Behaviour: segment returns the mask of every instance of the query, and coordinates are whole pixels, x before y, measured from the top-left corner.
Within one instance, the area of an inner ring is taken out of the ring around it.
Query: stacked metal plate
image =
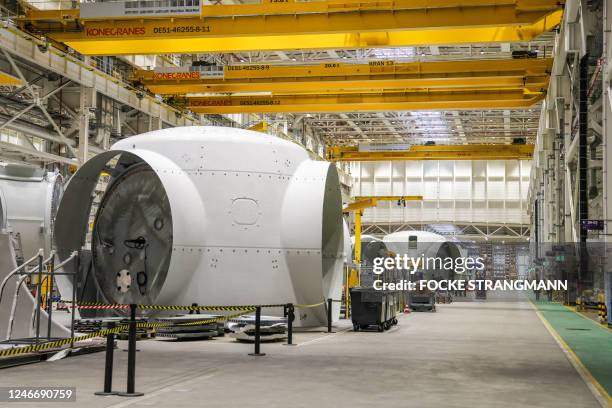
[[[157,336],[179,339],[204,339],[224,335],[224,322],[198,323],[198,322],[221,317],[223,315],[203,314],[187,314],[167,317],[160,317],[156,319],[156,323],[168,323],[172,325],[159,327],[157,330]]]
[[[287,318],[271,316],[261,316],[260,327],[260,341],[270,341],[286,339],[287,323]],[[226,328],[230,331],[230,336],[241,341],[254,341],[255,335],[255,316],[251,315],[245,315],[231,320],[226,323]]]

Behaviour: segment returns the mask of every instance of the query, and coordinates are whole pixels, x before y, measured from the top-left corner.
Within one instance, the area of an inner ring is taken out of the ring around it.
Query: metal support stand
[[[136,358],[136,314],[137,304],[130,304],[130,316],[128,340],[128,359],[127,382],[127,392],[118,393],[117,395],[127,397],[134,397],[143,396],[144,394],[140,392],[135,392],[135,380]]]
[[[294,306],[291,302],[286,306],[287,314],[287,322],[288,326],[287,337],[287,343],[283,345],[291,346],[295,346],[296,344],[291,340],[293,340],[292,335],[293,337],[293,321],[295,316],[294,313]]]
[[[75,313],[77,305],[76,304],[77,282],[80,271],[80,261],[81,255],[79,251],[74,262],[75,262],[76,266],[73,277],[72,294],[71,302],[72,300],[71,317],[71,333],[70,335],[71,339],[74,338]],[[74,341],[71,341],[70,347],[74,349]]]
[[[330,298],[328,299],[327,300],[327,331],[328,333],[332,333],[332,299]]]
[[[261,338],[260,334],[261,318],[261,307],[257,305],[256,310],[256,315],[255,340],[254,353],[249,353],[249,355],[254,356],[263,356],[266,354],[260,352],[260,344]]]
[[[98,391],[93,394],[103,396],[108,395],[115,395],[119,393],[112,391],[113,360],[114,350],[114,333],[110,332],[107,336],[106,347],[106,354],[104,380],[104,387],[103,391]],[[110,322],[108,326],[109,329],[113,329],[115,326],[115,322]]]
[[[38,258],[38,268],[36,298],[36,335],[35,333],[36,339],[36,344],[39,344],[40,338],[40,323],[41,311],[42,285],[42,275],[43,261],[44,257],[43,257],[42,253],[39,253]]]

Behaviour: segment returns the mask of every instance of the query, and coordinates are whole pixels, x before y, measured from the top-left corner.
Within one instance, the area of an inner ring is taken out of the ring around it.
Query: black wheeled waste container
[[[352,288],[350,292],[351,300],[351,310],[353,327],[355,331],[362,329],[375,328],[381,332],[388,329],[397,323],[395,303],[393,296],[395,292],[388,292],[375,290],[371,288]]]

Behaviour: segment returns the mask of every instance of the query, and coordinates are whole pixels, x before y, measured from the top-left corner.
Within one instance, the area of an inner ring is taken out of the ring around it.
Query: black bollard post
[[[143,396],[144,394],[140,392],[135,392],[136,347],[136,312],[137,304],[130,304],[130,316],[128,340],[128,359],[127,382],[127,391],[123,393],[118,393],[119,396],[134,397]]]
[[[292,340],[293,330],[294,310],[294,306],[291,302],[286,306],[287,312],[288,331],[287,334],[287,342],[285,345],[289,346],[293,346],[295,345]]]
[[[190,316],[192,314],[200,314],[200,310],[199,309],[193,310],[194,309],[190,310],[189,311]],[[198,303],[192,303],[191,306],[194,307],[194,308],[199,306]]]
[[[104,379],[104,387],[103,391],[99,391],[94,393],[96,395],[115,395],[118,393],[113,391],[112,390],[113,360],[114,350],[114,333],[110,332],[107,336],[106,347],[106,355]],[[110,322],[108,326],[109,329],[113,329],[115,326],[115,322]]]
[[[332,300],[330,297],[327,301],[327,317],[328,329],[327,331],[328,333],[332,333]]]
[[[37,294],[36,303],[36,312],[35,316],[36,320],[35,341],[38,345],[40,338],[40,323],[41,313],[42,287],[42,275],[43,261],[42,248],[38,257],[38,268],[37,283],[36,296]]]
[[[255,346],[254,353],[249,353],[249,355],[254,356],[263,356],[266,354],[260,352],[260,342],[261,338],[260,334],[261,318],[261,307],[257,305],[256,309],[255,334]]]

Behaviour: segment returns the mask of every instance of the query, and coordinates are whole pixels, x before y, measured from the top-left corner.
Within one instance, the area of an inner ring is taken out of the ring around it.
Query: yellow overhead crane
[[[213,4],[198,0],[168,0],[136,1],[81,3],[78,10],[29,10],[20,22],[21,27],[29,31],[45,34],[54,41],[63,43],[85,55],[113,55],[260,51],[302,49],[328,49],[390,47],[422,45],[528,41],[556,27],[561,22],[564,0],[322,0],[318,1],[268,0],[246,4]]]
[[[22,85],[24,84],[22,80],[9,74],[2,72],[0,72],[0,86],[17,86]]]
[[[191,97],[183,100],[179,99],[173,101],[196,113],[211,114],[289,112],[293,113],[322,112],[352,112],[414,110],[504,109],[527,108],[545,98],[543,93],[527,94],[522,90],[474,90],[468,89],[459,91],[435,90],[424,90],[413,92],[392,92],[323,94],[311,94],[228,96]]]
[[[471,144],[469,145],[418,145],[412,146],[407,150],[359,151],[359,146],[334,146],[327,148],[326,155],[327,160],[334,162],[341,161],[377,161],[400,160],[529,160],[533,158],[534,144],[514,144],[510,145],[492,144]]]
[[[250,92],[295,93],[328,93],[352,91],[365,91],[399,89],[478,89],[485,88],[522,90],[526,93],[542,93],[548,86],[553,60],[549,58],[528,58],[524,59],[448,61],[434,62],[396,62],[389,60],[374,61],[364,64],[356,64],[336,62],[304,65],[243,64],[239,65],[172,68],[164,68],[153,70],[135,70],[131,79],[142,85],[154,94],[171,95],[206,93],[246,93]]]
[[[529,107],[542,99],[548,86],[552,59],[523,59],[396,63],[392,61],[373,61],[367,64],[326,63],[317,65],[279,66],[265,64],[207,67],[202,71],[190,71],[170,69],[156,71],[138,70],[132,78],[157,94],[186,94],[186,97],[173,97],[172,102],[185,107],[194,112],[212,114],[278,112],[323,112],[457,109],[508,109]],[[192,96],[198,93],[208,93],[208,96]],[[243,95],[254,92],[270,94]],[[234,92],[242,95],[224,95]]]

